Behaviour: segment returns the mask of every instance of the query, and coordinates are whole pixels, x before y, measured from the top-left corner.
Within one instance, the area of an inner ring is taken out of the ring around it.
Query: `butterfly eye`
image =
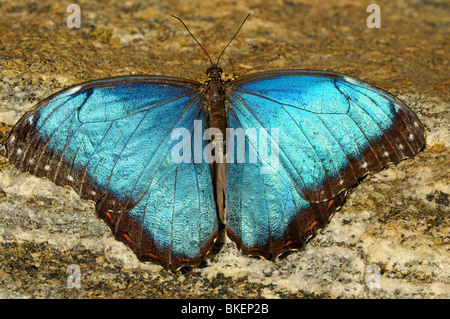
[[[220,75],[221,74],[222,74],[223,71],[222,70],[220,67],[217,67],[217,69]]]
[[[212,72],[212,68],[210,67],[206,70],[206,74],[208,75]]]

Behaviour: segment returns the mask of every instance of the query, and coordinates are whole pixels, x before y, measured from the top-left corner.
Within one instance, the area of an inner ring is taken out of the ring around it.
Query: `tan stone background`
[[[437,0],[397,1],[279,1],[77,1],[81,9],[81,29],[69,29],[66,25],[68,1],[18,1],[0,1],[0,297],[72,298],[76,297],[109,298],[302,298],[450,298],[449,243],[449,60],[450,2]],[[22,114],[40,100],[70,85],[93,79],[130,74],[162,74],[204,80],[208,59],[171,13],[181,17],[212,56],[216,58],[249,11],[251,16],[220,62],[227,78],[268,69],[293,68],[332,70],[358,77],[386,90],[404,100],[418,115],[426,127],[427,148],[417,156],[367,178],[351,192],[346,204],[333,218],[328,226],[301,250],[271,261],[243,256],[228,239],[215,247],[201,267],[172,273],[154,265],[140,263],[124,245],[115,241],[106,225],[96,218],[92,203],[82,200],[72,191],[18,171],[6,160],[4,147],[7,134]],[[377,2],[381,8],[381,29],[371,29],[366,26],[367,6]],[[67,266],[76,264],[81,270],[81,288],[67,289]],[[377,284],[367,283],[374,278]]]

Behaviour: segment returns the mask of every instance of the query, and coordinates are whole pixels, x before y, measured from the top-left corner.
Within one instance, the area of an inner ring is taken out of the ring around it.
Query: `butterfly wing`
[[[389,94],[360,80],[337,73],[299,70],[285,70],[259,73],[243,77],[228,84],[227,89],[228,112],[230,127],[243,129],[258,128],[260,134],[246,134],[246,148],[257,153],[258,162],[239,164],[232,161],[228,164],[227,215],[227,226],[230,237],[246,252],[262,255],[278,254],[286,250],[300,246],[316,229],[324,225],[333,211],[340,207],[345,197],[345,190],[354,185],[366,174],[380,170],[388,163],[396,163],[407,157],[413,157],[425,144],[423,127],[416,115],[402,102]],[[278,156],[272,158],[260,150],[261,132],[267,132],[269,145],[278,145]],[[269,174],[260,174],[269,167]]]
[[[46,177],[57,184],[71,187],[83,198],[95,201],[97,214],[109,225],[116,238],[127,243],[141,260],[150,260],[174,269],[184,265],[197,264],[212,246],[217,232],[217,218],[208,163],[195,163],[191,160],[180,163],[173,162],[172,149],[179,143],[180,136],[171,137],[178,128],[184,130],[186,139],[182,141],[187,153],[192,146],[194,129],[202,129],[195,120],[205,122],[199,83],[170,77],[142,76],[113,78],[85,83],[60,92],[39,103],[36,107],[24,115],[14,128],[7,142],[7,151],[10,162],[20,169],[40,177]]]

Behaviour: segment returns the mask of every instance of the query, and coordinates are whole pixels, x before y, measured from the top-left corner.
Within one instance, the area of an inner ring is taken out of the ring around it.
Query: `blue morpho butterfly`
[[[251,74],[225,83],[221,78],[222,69],[208,56],[211,63],[205,83],[168,76],[131,76],[110,78],[83,83],[61,91],[40,102],[22,117],[13,129],[7,143],[8,159],[18,168],[40,177],[46,177],[58,185],[71,186],[82,198],[94,201],[97,214],[108,224],[116,238],[130,247],[141,261],[152,261],[174,270],[187,265],[197,265],[212,247],[218,235],[219,221],[224,224],[229,237],[246,254],[270,258],[290,250],[300,248],[315,232],[326,224],[333,212],[343,204],[347,189],[353,186],[366,174],[380,170],[389,163],[396,163],[419,152],[425,143],[423,126],[417,117],[403,102],[386,92],[358,79],[334,72],[299,70],[279,70]]]

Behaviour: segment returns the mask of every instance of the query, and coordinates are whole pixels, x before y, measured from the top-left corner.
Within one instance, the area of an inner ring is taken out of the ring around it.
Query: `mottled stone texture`
[[[445,1],[389,1],[381,6],[381,29],[369,29],[366,24],[368,1],[266,1],[147,1],[77,1],[81,8],[81,29],[69,29],[66,25],[68,1],[0,1],[0,298],[38,297],[61,298],[206,298],[229,297],[252,298],[450,298],[449,237],[449,86],[449,3]],[[23,113],[41,99],[71,84],[104,77],[133,74],[164,74],[204,80],[208,59],[171,14],[180,16],[213,57],[217,56],[248,12],[253,14],[222,58],[221,64],[227,79],[262,70],[285,68],[324,69],[350,74],[387,90],[405,101],[418,115],[426,127],[427,147],[417,156],[366,178],[351,192],[347,202],[324,230],[310,241],[304,249],[271,261],[243,256],[230,241],[224,240],[212,250],[202,267],[173,273],[155,265],[140,263],[124,245],[114,240],[107,226],[95,216],[92,203],[82,200],[72,191],[16,170],[6,159],[4,145],[8,132]],[[67,288],[67,267],[71,264],[78,265],[81,272],[81,288]]]

